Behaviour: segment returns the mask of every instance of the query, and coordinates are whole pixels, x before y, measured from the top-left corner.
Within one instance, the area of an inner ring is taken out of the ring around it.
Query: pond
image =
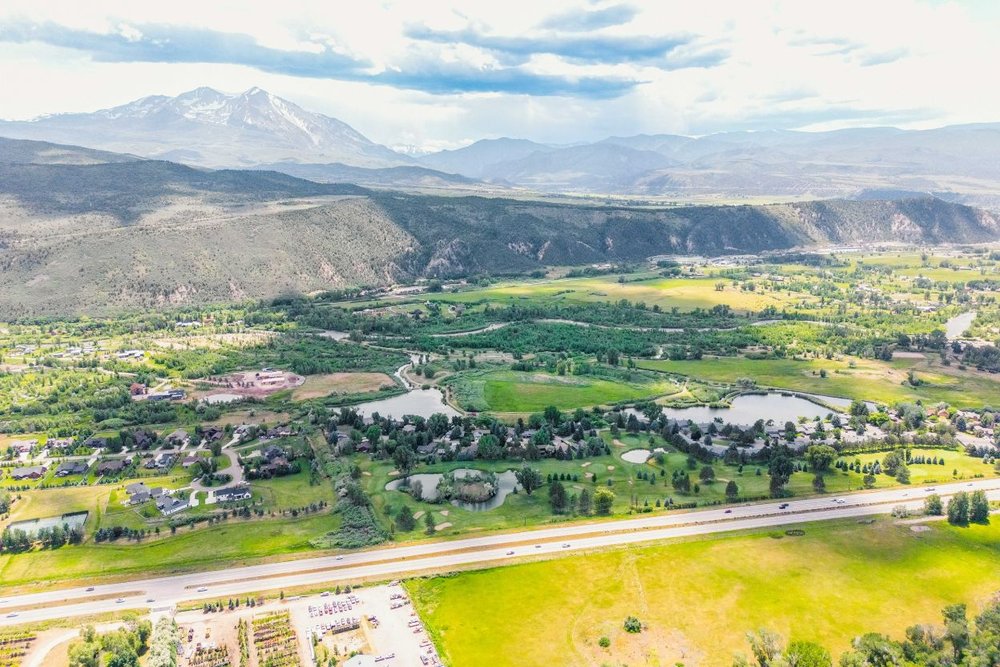
[[[399,419],[407,415],[420,416],[426,418],[435,413],[442,413],[450,417],[460,414],[446,403],[440,390],[434,389],[413,389],[407,393],[389,398],[361,403],[353,407],[363,416],[368,416],[376,412],[383,417],[391,417]]]
[[[507,496],[514,492],[518,487],[515,473],[509,470],[497,474],[498,492],[491,498],[483,502],[474,503],[457,500],[452,500],[450,504],[472,511],[484,511],[494,509],[502,505]],[[420,481],[421,486],[421,500],[432,502],[437,500],[438,496],[437,487],[443,476],[441,473],[421,473],[411,475],[407,478],[402,478],[391,481],[385,486],[386,490],[403,490],[404,482],[411,483]],[[460,468],[452,471],[456,478],[477,474],[482,471]]]
[[[815,417],[826,417],[832,410],[801,397],[775,392],[762,394],[744,394],[733,399],[730,407],[718,408],[703,406],[684,408],[664,408],[663,413],[669,418],[685,421],[690,420],[697,423],[706,423],[718,418],[727,423],[744,426],[753,424],[759,419],[770,420],[779,425],[789,421],[795,422],[800,416],[811,420]]]
[[[945,335],[948,340],[955,340],[963,337],[972,324],[977,315],[976,311],[970,311],[953,317],[946,321],[945,326]]]
[[[14,522],[8,525],[8,530],[24,530],[29,536],[34,537],[40,530],[50,528],[57,526],[72,528],[82,527],[86,521],[88,515],[88,511],[81,511],[57,516],[33,519]]]
[[[621,456],[622,460],[630,463],[639,464],[647,463],[646,462],[653,453],[647,449],[633,449],[622,454]]]

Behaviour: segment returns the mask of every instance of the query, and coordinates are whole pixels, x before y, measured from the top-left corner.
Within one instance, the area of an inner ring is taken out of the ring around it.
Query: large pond
[[[59,516],[32,519],[14,522],[8,525],[8,530],[22,530],[32,537],[36,536],[39,531],[43,529],[52,528],[56,526],[72,528],[82,527],[86,521],[88,514],[87,510],[79,512],[70,513]]]
[[[446,403],[440,390],[434,389],[413,389],[407,393],[389,398],[366,402],[353,406],[361,415],[368,416],[376,412],[383,417],[391,417],[399,419],[407,415],[420,416],[426,418],[435,413],[443,413],[450,417],[460,414]]]
[[[972,324],[977,314],[976,311],[970,311],[951,318],[945,323],[945,332],[947,340],[955,340],[963,337]]]
[[[788,421],[796,421],[800,417],[811,419],[815,417],[824,417],[830,413],[831,409],[800,397],[774,392],[763,394],[747,394],[738,396],[732,400],[730,407],[718,408],[703,406],[684,408],[664,408],[663,413],[671,419],[690,420],[699,423],[706,423],[719,418],[724,422],[739,425],[750,425],[762,418],[765,422],[772,419],[775,424],[783,424]],[[832,404],[839,403],[843,404],[844,399],[832,400],[823,396],[823,400]]]
[[[452,505],[473,511],[484,511],[494,509],[502,505],[507,496],[514,492],[518,487],[516,477],[513,471],[508,470],[497,474],[498,490],[495,496],[484,502],[475,503],[456,500],[451,501]],[[438,499],[437,487],[444,474],[437,473],[421,473],[411,475],[407,478],[402,478],[391,481],[385,486],[386,490],[401,490],[405,483],[421,482],[421,500],[432,502]],[[477,470],[460,468],[453,471],[456,478],[460,478],[482,472]]]

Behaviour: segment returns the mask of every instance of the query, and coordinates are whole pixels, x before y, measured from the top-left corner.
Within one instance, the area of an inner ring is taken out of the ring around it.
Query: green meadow
[[[622,401],[631,401],[677,393],[680,389],[676,384],[666,379],[660,379],[650,374],[639,374],[631,381],[582,375],[558,375],[540,372],[524,372],[505,370],[487,370],[464,373],[449,380],[456,401],[460,406],[500,413],[524,413],[541,412],[548,406],[555,406],[563,410],[613,404]]]
[[[640,368],[687,376],[698,379],[731,384],[742,378],[754,380],[760,386],[893,404],[904,401],[922,400],[926,403],[946,402],[957,407],[980,407],[984,405],[1000,405],[1000,383],[985,375],[974,371],[962,371],[923,359],[900,359],[889,362],[856,358],[814,359],[754,359],[740,357],[705,357],[699,360],[641,360],[636,363]],[[911,369],[920,383],[916,387],[907,380]]]
[[[406,583],[447,664],[460,667],[488,664],[498,667],[613,665],[726,665],[737,654],[748,654],[745,632],[767,627],[785,638],[815,641],[825,645],[836,658],[855,636],[874,630],[900,637],[908,624],[939,623],[941,607],[963,601],[974,611],[1000,588],[1000,525],[955,528],[935,521],[927,532],[915,532],[886,518],[865,526],[852,521],[806,524],[802,536],[790,536],[779,530],[601,552],[507,567],[416,580]],[[625,633],[621,624],[631,614],[647,626],[638,634]],[[603,636],[610,640],[607,649],[598,644]]]

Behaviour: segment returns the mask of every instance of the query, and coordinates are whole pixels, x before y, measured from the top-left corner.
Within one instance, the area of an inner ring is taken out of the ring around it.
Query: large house
[[[127,467],[130,462],[128,459],[108,459],[98,463],[96,470],[97,475],[114,475],[120,473]]]
[[[55,477],[63,477],[71,475],[81,475],[86,473],[89,467],[86,461],[79,460],[75,461],[64,461],[56,468]]]
[[[160,510],[163,515],[168,516],[174,514],[187,508],[189,504],[183,500],[164,494],[157,498],[155,502],[157,509]]]
[[[250,499],[251,495],[250,485],[244,484],[238,485],[218,490],[214,492],[214,497],[217,502],[226,502]]]
[[[46,473],[47,469],[45,466],[37,465],[39,466],[29,466],[14,468],[10,474],[11,478],[15,480],[33,479],[40,479]]]

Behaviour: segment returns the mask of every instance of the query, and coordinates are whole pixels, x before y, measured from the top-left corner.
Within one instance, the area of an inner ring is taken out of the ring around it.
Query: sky
[[[482,138],[517,137],[548,143],[571,143],[644,133],[706,134],[723,131],[789,129],[815,130],[884,125],[915,128],[1000,120],[1000,86],[995,85],[1000,53],[1000,2],[903,0],[825,1],[714,0],[684,1],[575,0],[459,2],[443,0],[356,2],[275,0],[138,2],[129,0],[4,0],[0,5],[0,119],[29,119],[43,114],[96,111],[152,94],[174,95],[203,85],[234,93],[258,86],[311,110],[342,119],[373,140],[397,148],[426,151],[458,147]]]

